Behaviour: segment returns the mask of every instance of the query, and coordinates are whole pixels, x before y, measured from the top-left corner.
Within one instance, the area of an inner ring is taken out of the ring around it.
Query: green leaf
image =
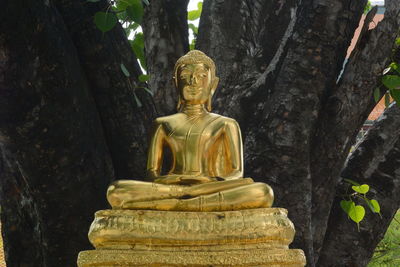
[[[343,200],[341,202],[340,200],[340,205],[342,209],[347,213],[345,214],[348,214],[351,206],[352,205],[355,203],[353,201],[349,201]]]
[[[199,2],[197,6],[198,6],[198,9],[197,10],[193,10],[188,12],[188,20],[193,21],[199,19],[201,15],[202,9],[202,4],[204,3],[200,2]]]
[[[151,90],[146,87],[143,87],[144,90],[152,96],[154,96],[154,94]]]
[[[131,23],[128,27],[129,29],[135,31],[140,25],[139,24],[134,22],[135,23]]]
[[[190,23],[189,22],[188,26],[193,32],[194,35],[197,35],[198,33],[198,26],[197,28],[194,24]]]
[[[398,37],[395,42],[396,45],[400,46],[400,37]]]
[[[391,97],[395,100],[398,105],[400,105],[400,89],[391,89],[390,91],[389,89]]]
[[[363,199],[364,199],[367,204],[367,205],[373,213],[374,211],[374,207],[371,202],[368,198],[364,197]]]
[[[395,89],[400,88],[400,76],[396,75],[386,75],[382,77],[382,83],[389,89]]]
[[[128,6],[132,5],[132,0],[118,0],[116,2],[116,7],[118,11],[124,11],[126,10]],[[136,0],[133,0],[134,1]]]
[[[364,14],[366,14],[370,11],[372,7],[371,8],[371,3],[369,0],[364,8]]]
[[[126,9],[127,14],[130,19],[139,24],[143,23],[142,22],[144,10],[143,7],[141,0],[130,0],[131,3]]]
[[[352,205],[350,207],[348,214],[351,220],[352,220],[358,224],[360,222],[361,222],[365,215],[365,211],[364,207],[363,207],[359,205],[356,206],[353,202]]]
[[[130,77],[130,73],[129,72],[123,63],[121,63],[120,66],[122,71],[126,77]]]
[[[365,184],[358,186],[352,186],[352,189],[356,192],[363,194],[367,193],[369,190],[369,185]]]
[[[374,91],[374,99],[376,103],[379,102],[380,98],[381,98],[380,89],[378,86]]]
[[[126,33],[127,36],[130,36],[131,32],[136,30],[140,25],[137,23],[133,22],[131,23],[126,27],[124,27],[124,29]],[[124,11],[123,13],[125,13]]]
[[[102,31],[103,33],[108,31],[112,29],[116,24],[118,20],[115,14],[111,13],[101,12],[96,12],[94,18],[94,22],[98,29]]]
[[[146,75],[142,74],[141,76],[140,74],[138,78],[140,82],[145,82],[149,80],[149,75]]]
[[[394,70],[399,73],[400,73],[400,68],[399,64],[395,63],[397,62],[392,62],[389,66],[389,68]]]
[[[123,22],[127,21],[128,17],[126,11],[120,11],[116,13],[116,15],[119,21],[125,21]]]
[[[129,2],[123,1],[117,1],[115,5],[115,11],[120,12],[125,11],[129,4],[127,3]]]
[[[149,5],[150,4],[148,0],[142,0],[144,4],[145,3],[147,5]]]
[[[194,11],[189,11],[188,14],[188,20],[191,21],[198,20],[196,19],[200,18],[201,13],[197,10],[192,10]]]
[[[371,205],[372,205],[374,210],[373,211],[373,212],[378,213],[380,213],[380,206],[377,200],[373,199],[371,200],[370,201]]]
[[[141,108],[142,107],[142,103],[138,97],[137,96],[135,92],[133,93],[134,95],[135,101],[138,108]]]
[[[145,56],[144,51],[144,38],[143,33],[137,33],[133,41],[131,41],[131,46],[136,56],[139,60],[141,65],[145,70],[146,68]]]
[[[384,95],[385,99],[384,97],[385,103],[385,107],[388,107],[389,106],[391,101],[390,100],[390,92],[386,92],[385,97]]]
[[[355,181],[350,179],[344,178],[344,182],[345,181],[353,185],[357,186],[361,185],[359,183],[355,182]]]

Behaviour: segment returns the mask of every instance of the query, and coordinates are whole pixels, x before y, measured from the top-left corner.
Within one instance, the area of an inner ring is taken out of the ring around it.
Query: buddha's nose
[[[197,79],[195,75],[191,75],[190,79],[190,83],[193,85],[197,84]]]

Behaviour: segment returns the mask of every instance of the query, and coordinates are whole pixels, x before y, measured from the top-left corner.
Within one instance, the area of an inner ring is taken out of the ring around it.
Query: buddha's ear
[[[172,79],[172,83],[174,84],[175,88],[178,88],[177,80],[175,76],[173,76]]]
[[[218,77],[214,77],[214,78],[211,85],[209,98],[206,103],[206,108],[208,112],[211,112],[212,108],[211,104],[212,102],[212,97],[217,87],[219,80],[219,78]]]
[[[217,87],[219,82],[219,78],[218,77],[214,77],[214,78],[211,85],[211,91],[210,89],[211,95],[213,95]]]

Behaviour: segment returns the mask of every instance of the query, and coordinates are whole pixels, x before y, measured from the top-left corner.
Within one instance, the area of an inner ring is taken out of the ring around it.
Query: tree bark
[[[69,34],[76,48],[83,72],[88,82],[91,93],[95,101],[97,110],[100,116],[107,143],[113,163],[116,179],[126,179],[132,177],[142,179],[145,174],[147,138],[153,121],[156,116],[155,106],[151,95],[141,88],[146,85],[139,82],[138,78],[142,72],[129,44],[121,25],[117,24],[111,31],[104,34],[98,30],[93,21],[94,13],[100,10],[105,11],[109,8],[107,1],[103,0],[97,3],[92,3],[85,1],[56,0],[56,6],[63,18],[68,29]],[[130,71],[130,77],[126,77],[121,70],[121,63]],[[139,106],[134,98],[138,98],[142,106]]]
[[[380,203],[382,218],[367,209],[365,218],[360,224],[360,232],[357,231],[356,224],[349,219],[339,204],[348,190],[349,185],[343,182],[338,185],[320,258],[317,266],[366,266],[373,255],[374,249],[383,237],[388,227],[400,205],[400,108],[393,103],[390,108],[381,116],[370,130],[349,159],[341,175],[343,178],[347,178],[370,185],[371,191],[368,198],[375,199]]]
[[[364,25],[365,29],[347,64],[342,77],[337,86],[332,88],[321,111],[313,140],[312,161],[313,197],[313,219],[314,247],[317,251],[321,249],[333,198],[335,193],[334,189],[339,180],[339,176],[350,148],[354,143],[357,134],[370,113],[376,104],[373,95],[374,90],[381,85],[380,78],[383,70],[390,62],[388,55],[391,54],[396,35],[392,34],[400,27],[400,18],[398,14],[400,6],[393,1],[388,1],[384,20],[378,24],[374,30],[368,30],[369,22],[367,18]],[[316,253],[316,260],[319,255]]]
[[[137,82],[141,71],[121,26],[102,34],[93,23],[94,13],[109,9],[105,0],[94,3],[81,0],[33,1],[7,1],[0,13],[0,144],[2,155],[0,167],[0,203],[2,207],[2,222],[8,266],[75,266],[77,252],[88,248],[87,231],[94,211],[106,207],[105,194],[108,183],[115,179],[143,179],[146,162],[147,136],[154,117],[175,112],[176,92],[171,80],[175,61],[188,50],[186,0],[158,0],[145,7],[143,22],[147,66],[150,76],[148,84]],[[395,0],[387,1],[385,20],[373,31],[365,30],[338,83],[338,78],[350,41],[367,1],[333,0],[243,1],[204,0],[196,46],[215,60],[220,83],[215,95],[213,107],[216,112],[236,119],[241,126],[244,139],[245,175],[270,184],[276,195],[275,206],[288,208],[290,218],[296,226],[297,234],[293,246],[306,251],[308,266],[349,266],[355,262],[364,267],[383,231],[377,224],[387,226],[397,205],[398,143],[398,117],[393,106],[388,117],[374,128],[392,135],[381,141],[373,131],[360,147],[370,152],[364,155],[354,154],[343,172],[368,183],[385,194],[377,195],[382,206],[383,221],[376,222],[377,217],[368,217],[360,236],[355,230],[350,234],[344,233],[349,225],[344,214],[337,209],[339,198],[335,198],[335,188],[354,137],[374,104],[372,93],[388,60],[399,25],[399,7]],[[356,173],[357,164],[362,164],[359,170],[372,166],[369,175]],[[130,78],[122,74],[121,63],[130,71]],[[153,99],[144,89],[147,85],[155,93]],[[360,246],[351,253],[349,248],[356,242]],[[383,155],[379,165],[370,163]],[[346,244],[345,252],[336,250]],[[371,145],[377,139],[382,146]]]
[[[104,193],[108,184],[114,176],[109,152],[105,141],[101,124],[86,78],[80,66],[76,51],[61,17],[55,8],[48,1],[10,1],[5,3],[1,11],[0,36],[0,135],[2,156],[1,187],[2,226],[7,266],[76,266],[76,256],[79,251],[90,247],[86,236],[88,227],[96,210],[106,207]]]
[[[167,0],[163,1],[153,1],[145,10],[143,27],[143,31],[145,38],[146,61],[150,78],[149,85],[151,89],[155,94],[154,99],[157,104],[157,109],[160,115],[171,114],[176,112],[176,100],[178,95],[172,78],[174,75],[173,71],[175,63],[179,58],[188,52],[189,48],[187,16],[187,8],[188,0]]]

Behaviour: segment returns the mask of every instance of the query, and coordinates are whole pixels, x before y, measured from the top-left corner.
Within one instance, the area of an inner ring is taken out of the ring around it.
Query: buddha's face
[[[211,74],[208,67],[204,64],[200,63],[201,64],[184,64],[179,67],[177,73],[177,86],[183,101],[188,104],[203,104],[207,102],[211,93],[211,88],[212,80]]]

